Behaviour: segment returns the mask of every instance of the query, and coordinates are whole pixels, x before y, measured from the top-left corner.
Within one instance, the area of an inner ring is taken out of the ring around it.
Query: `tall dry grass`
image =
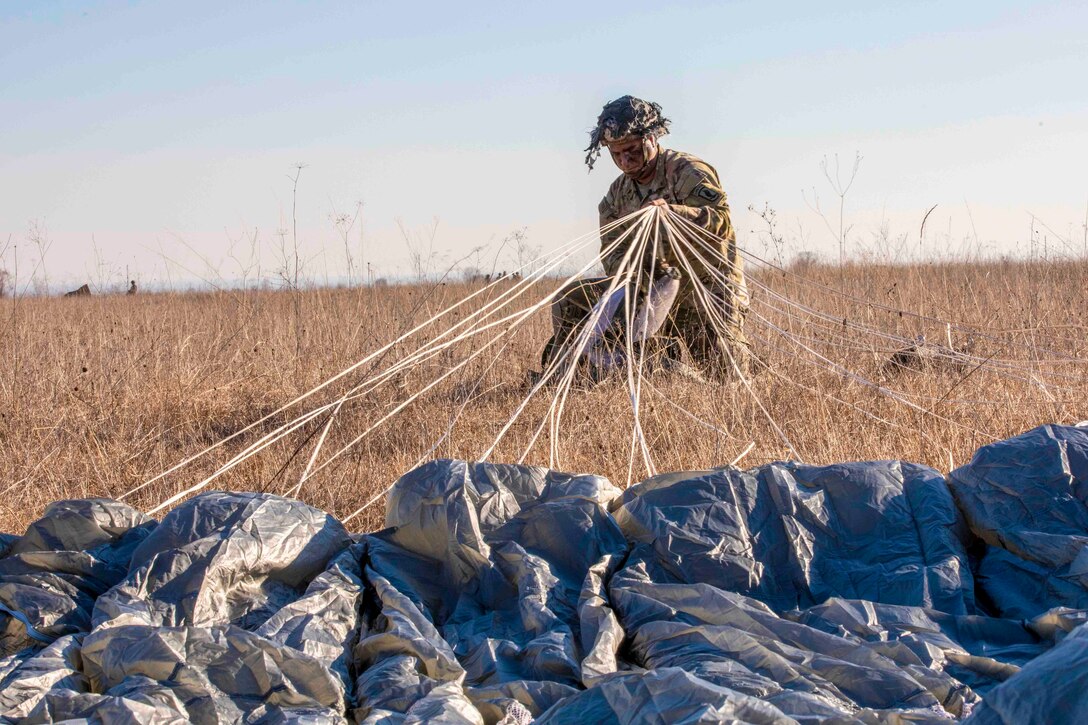
[[[1083,300],[1088,264],[1080,263],[949,263],[907,266],[806,267],[802,278],[767,268],[750,274],[772,291],[754,289],[748,332],[767,370],[752,380],[752,395],[743,384],[704,384],[662,373],[643,391],[642,422],[657,470],[693,469],[727,463],[754,442],[744,466],[789,457],[790,450],[771,425],[774,420],[803,460],[815,463],[896,457],[944,469],[965,463],[976,447],[1045,422],[1071,422],[1088,417],[1085,393],[1088,328]],[[116,496],[269,413],[480,285],[450,284],[355,289],[14,299],[0,300],[0,529],[19,532],[54,499],[89,496]],[[425,394],[304,485],[299,497],[342,518],[402,474],[439,440],[462,411],[433,456],[476,458],[487,448],[527,389],[524,379],[548,333],[547,315],[536,315],[498,355],[486,354]],[[639,456],[631,468],[631,409],[625,379],[572,390],[558,444],[558,468],[604,474],[622,485],[646,475]],[[340,411],[323,450],[331,454],[384,414],[480,347],[469,341],[439,355]],[[211,487],[282,492],[297,483],[323,421],[318,420],[224,475]],[[970,350],[987,365],[937,365],[889,372],[885,363],[901,345],[859,329],[859,324]],[[136,495],[131,502],[145,509],[204,477],[259,435],[294,416],[285,412]],[[542,395],[512,428],[491,460],[515,461],[527,446],[550,401]],[[359,530],[381,526],[381,502],[351,523]],[[549,464],[547,427],[527,461]],[[822,320],[777,300],[772,292],[829,315]],[[373,371],[405,355],[396,350],[360,372]],[[952,320],[983,331],[973,336],[936,320]]]

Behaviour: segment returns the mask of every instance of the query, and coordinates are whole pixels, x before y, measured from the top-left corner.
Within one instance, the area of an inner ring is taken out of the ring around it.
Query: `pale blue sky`
[[[438,218],[436,247],[451,259],[525,225],[532,242],[548,249],[594,227],[597,201],[615,174],[607,158],[589,175],[582,162],[587,132],[604,102],[627,92],[660,102],[675,125],[665,144],[700,155],[717,167],[733,204],[742,244],[761,252],[764,243],[748,205],[775,207],[790,245],[832,255],[835,239],[801,195],[832,205],[819,160],[838,154],[846,167],[857,150],[865,157],[846,204],[854,249],[870,248],[883,220],[918,253],[918,223],[934,203],[923,251],[1026,249],[1032,213],[1042,220],[1051,250],[1081,249],[1088,191],[1087,3],[988,2],[578,3],[282,3],[2,2],[0,13],[0,249],[10,237],[5,265],[18,245],[24,271],[35,253],[27,238],[33,226],[53,240],[45,269],[54,283],[131,274],[147,281],[166,280],[164,256],[198,270],[193,249],[233,278],[238,269],[225,255],[230,238],[258,230],[263,271],[275,269],[274,236],[290,214],[290,167],[305,162],[298,194],[300,233],[311,277],[336,276],[345,265],[329,215],[364,202],[364,258],[385,274],[405,273],[408,264],[396,221],[415,231]]]

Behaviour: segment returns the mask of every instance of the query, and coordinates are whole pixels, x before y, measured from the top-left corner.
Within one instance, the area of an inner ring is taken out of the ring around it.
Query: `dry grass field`
[[[754,442],[742,465],[753,465],[792,455],[769,421],[775,421],[803,460],[814,463],[898,457],[944,469],[964,463],[978,446],[1046,422],[1071,423],[1088,417],[1088,326],[1083,299],[1088,263],[987,262],[900,266],[805,267],[794,274],[751,268],[753,305],[747,330],[767,369],[753,379],[751,393],[743,384],[706,384],[661,372],[642,392],[642,424],[658,471],[727,464]],[[0,299],[0,530],[19,532],[54,499],[89,496],[116,496],[275,410],[481,285],[463,283],[351,289]],[[549,325],[546,314],[538,314],[504,345],[495,345],[427,391],[304,484],[298,497],[343,518],[397,478],[436,445],[431,456],[475,458],[483,454],[526,392],[525,371],[534,367]],[[625,378],[573,389],[559,433],[557,468],[604,474],[621,485],[645,476],[640,456],[629,471],[632,415]],[[336,451],[480,347],[486,336],[454,346],[343,407],[329,428],[322,457]],[[210,487],[281,492],[294,487],[327,420],[320,417],[224,474]],[[268,420],[129,499],[145,510],[206,476],[261,435],[408,353],[398,347],[303,404]],[[911,369],[888,369],[887,360],[904,345],[867,328],[970,350],[971,361],[929,364],[919,356],[904,358]],[[527,447],[550,402],[546,395],[532,401],[490,458],[515,462]],[[357,531],[381,526],[381,501],[350,522]],[[546,426],[526,460],[549,464],[549,430]],[[529,296],[539,298],[548,288],[543,284]]]

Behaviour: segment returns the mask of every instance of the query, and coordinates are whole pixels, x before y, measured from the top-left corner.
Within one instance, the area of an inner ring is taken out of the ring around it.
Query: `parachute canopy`
[[[974,723],[1083,721],[1088,712],[1088,429],[1046,426],[979,450],[971,463],[945,476],[924,466],[894,461],[815,466],[793,463],[660,474],[624,491],[599,476],[566,474],[535,467],[444,460],[428,463],[402,477],[390,491],[384,531],[352,536],[338,520],[301,502],[267,494],[210,492],[190,499],[157,521],[121,503],[101,499],[58,502],[23,534],[0,542],[0,717],[13,722],[125,718],[160,722],[290,720],[317,722],[745,722],[921,722],[970,717]]]

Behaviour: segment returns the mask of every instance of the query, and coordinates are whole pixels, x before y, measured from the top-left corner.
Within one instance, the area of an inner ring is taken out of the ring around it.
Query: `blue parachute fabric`
[[[1057,606],[1088,609],[1088,428],[1045,425],[1021,435],[980,449],[969,464],[951,472],[948,483],[974,534],[986,544],[977,569],[981,588],[996,610],[1004,616],[1030,618]]]
[[[403,475],[388,495],[385,530],[354,537],[333,517],[303,503],[267,494],[213,492],[194,497],[157,522],[122,503],[100,499],[58,502],[20,536],[0,536],[0,721],[484,723],[919,722],[1084,722],[1088,717],[1088,429],[1046,426],[978,450],[972,462],[946,476],[928,467],[893,460],[816,466],[788,463],[660,474],[624,491],[599,476],[565,474],[537,467],[440,460]]]

